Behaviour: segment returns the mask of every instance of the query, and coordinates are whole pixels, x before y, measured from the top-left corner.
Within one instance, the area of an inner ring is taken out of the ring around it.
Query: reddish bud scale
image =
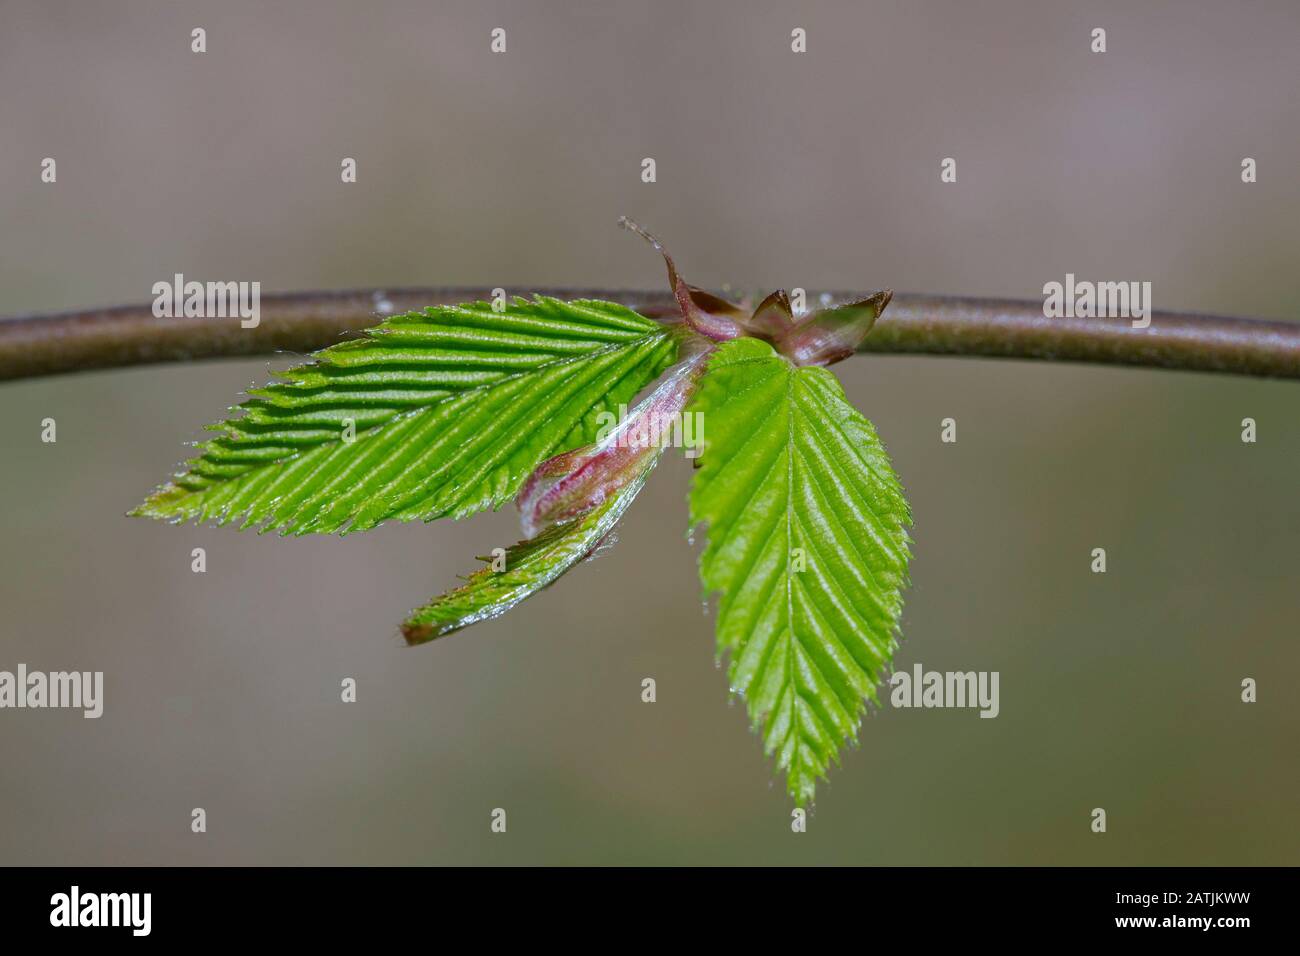
[[[664,256],[670,284],[687,327],[711,341],[723,341],[742,336],[758,338],[768,342],[797,366],[826,366],[854,354],[892,297],[892,291],[884,290],[858,301],[814,312],[796,321],[788,297],[782,289],[772,293],[747,316],[746,309],[686,283],[680,276],[671,257],[658,239],[631,220],[622,217],[619,224],[641,236]]]

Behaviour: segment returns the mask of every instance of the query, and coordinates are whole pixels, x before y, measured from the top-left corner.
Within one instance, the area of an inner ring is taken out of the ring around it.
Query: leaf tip
[[[141,517],[175,521],[185,516],[178,512],[176,507],[187,492],[175,484],[170,482],[160,486],[148,495],[145,500],[126,513],[126,517]]]
[[[402,635],[408,646],[416,646],[429,641],[439,636],[435,628],[427,623],[408,621],[402,624],[400,628]]]

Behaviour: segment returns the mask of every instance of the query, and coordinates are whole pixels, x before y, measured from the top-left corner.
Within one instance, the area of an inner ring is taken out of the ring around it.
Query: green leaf
[[[566,523],[553,525],[532,538],[518,543],[505,552],[504,570],[497,572],[490,565],[473,573],[462,586],[413,611],[401,628],[409,644],[424,643],[478,622],[495,618],[544,588],[594,552],[607,537],[641,489],[658,455],[642,471],[599,505]],[[491,562],[491,558],[483,557],[479,560]]]
[[[717,635],[719,657],[728,652],[731,689],[745,698],[752,723],[762,728],[765,750],[787,774],[789,792],[801,805],[811,803],[816,785],[846,740],[854,740],[867,701],[873,702],[894,650],[909,556],[909,507],[873,426],[848,403],[836,378],[824,368],[797,368],[762,341],[742,337],[721,346],[711,361],[689,410],[704,414],[706,441],[690,494],[690,526],[707,523],[708,539],[699,567],[706,594],[719,592]]]
[[[210,428],[223,434],[198,446],[200,452],[172,481],[156,490],[133,514],[166,519],[229,522],[298,534],[364,530],[385,521],[463,517],[510,500],[540,461],[596,439],[598,413],[616,410],[674,361],[678,338],[659,324],[616,304],[586,300],[564,302],[539,296],[532,301],[517,298],[500,313],[486,303],[431,308],[391,318],[359,338],[315,353],[315,362],[279,374],[283,381],[252,391],[236,416]],[[348,421],[352,422],[356,438],[346,441]]]

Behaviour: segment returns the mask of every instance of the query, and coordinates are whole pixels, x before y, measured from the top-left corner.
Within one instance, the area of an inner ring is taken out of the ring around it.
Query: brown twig
[[[1090,362],[1300,379],[1300,323],[1175,313],[1154,313],[1149,328],[1136,330],[1126,318],[1045,318],[1041,302],[896,294],[859,351],[875,353],[976,356]],[[164,362],[318,350],[379,322],[383,317],[428,306],[491,299],[491,291],[483,288],[419,288],[394,290],[355,290],[267,295],[261,298],[259,326],[245,330],[237,318],[157,318],[147,304],[0,320],[0,380]],[[677,312],[670,293],[581,289],[535,290],[559,298],[598,298],[622,303],[650,317],[669,321]],[[863,297],[864,293],[831,293],[836,302]]]

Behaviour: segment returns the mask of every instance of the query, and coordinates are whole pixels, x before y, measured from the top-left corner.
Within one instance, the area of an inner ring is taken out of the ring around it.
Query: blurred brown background
[[[1297,821],[1300,385],[1205,375],[959,359],[862,357],[837,366],[850,397],[874,420],[913,499],[916,553],[897,666],[1001,671],[1001,713],[885,710],[864,722],[861,745],[821,789],[807,835],[790,834],[788,800],[718,670],[685,530],[686,464],[667,460],[622,527],[620,546],[504,618],[419,649],[400,647],[395,623],[518,531],[513,512],[337,539],[282,540],[122,517],[274,360],[154,367],[0,385],[0,668],[105,670],[106,714],[96,722],[69,711],[0,711],[0,863],[440,863],[1297,864]],[[172,277],[261,281],[265,290],[427,284],[659,286],[661,263],[613,222],[626,213],[660,232],[695,284],[864,288],[1036,297],[1049,279],[1151,280],[1156,307],[1297,318],[1300,6],[1293,3],[1020,3],[180,2],[2,2],[0,21],[0,314],[150,300],[151,283]],[[491,808],[508,809],[509,833],[489,834]],[[958,418],[958,444],[939,443],[942,417]],[[1109,573],[1089,573],[1091,548],[1108,549]],[[339,183],[342,157],[358,159],[359,183]],[[1259,183],[1240,183],[1241,157],[1258,159]],[[489,30],[507,29],[508,53],[489,54]],[[1259,680],[1259,703],[1238,702],[1245,676]],[[640,703],[641,677],[657,678],[658,703]],[[958,183],[939,183],[940,160],[957,158]],[[359,702],[339,702],[341,678],[357,678]],[[1089,32],[1106,27],[1109,52],[1089,53]],[[190,833],[190,808],[207,809],[208,833]],[[43,157],[58,159],[57,185],[39,182]],[[1258,444],[1238,440],[1244,416],[1259,421]],[[1108,834],[1088,830],[1095,806],[1109,811]],[[38,440],[45,416],[58,419],[58,444]],[[792,28],[808,30],[808,53],[790,53]],[[208,53],[189,52],[194,26],[207,29]],[[658,183],[639,181],[644,156],[657,158]],[[189,570],[195,546],[208,549],[208,573]]]

